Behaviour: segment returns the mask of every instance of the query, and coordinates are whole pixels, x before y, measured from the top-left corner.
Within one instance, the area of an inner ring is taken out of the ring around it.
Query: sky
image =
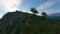
[[[30,10],[32,7],[37,9],[39,13],[37,14],[40,15],[41,15],[41,12],[46,12],[47,14],[58,13],[60,12],[60,0],[0,0],[0,18],[2,18],[2,16],[8,12],[13,12],[17,10],[30,13],[32,12]]]

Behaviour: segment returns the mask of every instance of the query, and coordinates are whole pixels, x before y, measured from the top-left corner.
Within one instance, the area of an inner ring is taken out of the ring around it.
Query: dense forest
[[[21,11],[9,12],[8,13],[4,15],[2,19],[0,19],[0,34],[60,34],[60,21],[49,19],[46,18],[47,14],[43,12],[42,11],[42,16],[37,16],[36,13],[39,13],[37,11],[32,8],[31,10],[33,13],[34,14],[26,13]],[[33,9],[33,10],[32,11],[32,9]]]

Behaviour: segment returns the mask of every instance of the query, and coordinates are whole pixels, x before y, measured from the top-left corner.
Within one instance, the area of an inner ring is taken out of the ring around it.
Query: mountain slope
[[[0,21],[0,34],[60,34],[60,22],[48,19],[44,18],[41,16],[39,16],[27,13],[21,12],[10,12],[6,14],[5,14],[1,20]]]

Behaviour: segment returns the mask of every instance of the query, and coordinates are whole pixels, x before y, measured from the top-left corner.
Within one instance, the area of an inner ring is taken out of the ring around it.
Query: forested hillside
[[[45,18],[42,16],[38,16],[34,14],[25,13],[20,11],[16,11],[18,12],[8,12],[8,13],[4,15],[2,19],[0,19],[0,34],[60,34],[60,21],[53,20]]]

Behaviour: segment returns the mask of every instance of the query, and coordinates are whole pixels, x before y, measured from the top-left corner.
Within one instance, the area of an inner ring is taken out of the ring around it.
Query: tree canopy
[[[43,12],[40,14],[44,17],[48,16],[47,15],[47,13]]]
[[[33,12],[33,14],[39,13],[38,12],[36,8],[31,8],[31,12]]]

